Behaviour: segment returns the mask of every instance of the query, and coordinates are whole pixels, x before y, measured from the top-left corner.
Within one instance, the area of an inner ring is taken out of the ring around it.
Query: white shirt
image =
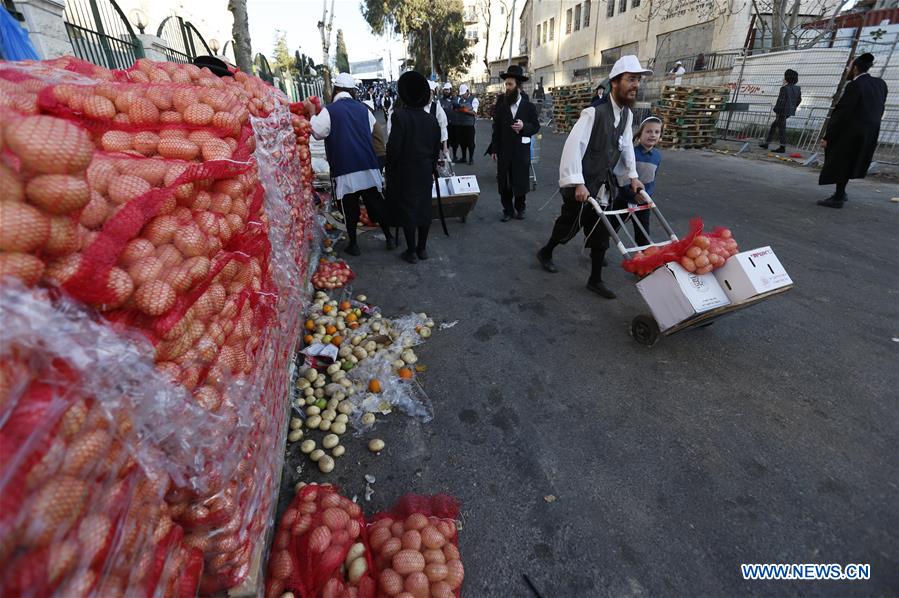
[[[521,94],[519,93],[517,101],[514,104],[510,105],[511,114],[514,120],[516,116],[519,106],[521,102]]]
[[[595,120],[596,109],[591,106],[582,111],[578,120],[569,134],[564,145],[559,168],[559,187],[571,187],[585,183],[583,176],[582,161],[587,149]],[[621,151],[621,155],[628,178],[638,178],[634,153],[632,128],[633,124],[633,113],[629,111],[624,131],[618,141]],[[613,106],[614,124],[616,128],[620,122],[622,108],[615,103],[611,95],[609,100]]]
[[[446,114],[439,101],[436,104],[436,111],[435,115],[440,128],[440,141],[442,143],[448,140],[448,119]],[[430,113],[430,108],[432,104],[428,104],[423,108],[425,112]]]
[[[336,197],[340,199],[346,195],[374,187],[380,191],[384,183],[379,169],[372,169],[350,173],[336,177]],[[317,139],[322,140],[329,136],[331,131],[331,119],[327,107],[323,107],[321,111],[310,119],[313,136]],[[340,92],[335,96],[334,101],[340,101],[353,98],[348,92]],[[373,130],[376,120],[372,113],[368,111],[370,130]]]

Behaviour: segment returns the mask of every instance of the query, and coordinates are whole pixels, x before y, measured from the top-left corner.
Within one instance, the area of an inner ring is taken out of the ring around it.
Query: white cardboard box
[[[723,266],[713,273],[729,298],[734,303],[738,303],[758,295],[791,285],[792,281],[770,246],[739,253],[729,258]]]
[[[671,261],[637,283],[637,288],[648,305],[660,329],[664,331],[695,315],[720,307],[730,305],[730,301],[713,274],[697,275],[687,271],[678,263]]]
[[[441,197],[447,197],[457,195],[466,195],[479,194],[479,188],[476,176],[472,175],[464,176],[442,177],[439,178]],[[432,183],[432,198],[436,198],[436,188]]]

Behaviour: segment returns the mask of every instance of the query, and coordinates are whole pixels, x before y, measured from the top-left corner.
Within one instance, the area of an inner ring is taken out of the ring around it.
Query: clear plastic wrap
[[[283,459],[288,373],[308,298],[316,225],[310,190],[297,166],[297,143],[282,93],[243,72],[223,80],[193,66],[140,60],[129,71],[108,71],[69,57],[43,63],[0,63],[0,117],[0,179],[15,194],[4,199],[0,240],[0,289],[4,294],[0,399],[0,487],[3,504],[0,528],[0,595],[121,595],[127,592],[166,595],[212,593],[238,585],[245,579],[272,523],[272,505]],[[57,471],[82,451],[69,445],[65,423],[74,418],[97,464],[60,475]],[[86,541],[103,548],[97,557],[83,548]],[[21,483],[28,474],[41,482]],[[105,460],[94,454],[104,446]]]

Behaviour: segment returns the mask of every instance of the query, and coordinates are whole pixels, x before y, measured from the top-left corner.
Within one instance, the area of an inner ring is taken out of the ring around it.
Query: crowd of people
[[[455,89],[450,81],[440,85],[411,70],[400,77],[395,91],[387,86],[359,91],[351,75],[341,74],[335,79],[334,100],[311,120],[313,135],[325,141],[337,198],[341,200],[347,225],[349,255],[360,254],[356,233],[361,200],[385,233],[387,250],[396,248],[397,242],[389,228],[402,228],[406,246],[401,258],[411,263],[428,258],[427,242],[432,216],[432,189],[441,159],[447,158],[451,148],[453,161],[472,163],[475,149],[475,121],[479,103],[464,83]],[[653,115],[640,122],[635,134],[633,108],[642,79],[653,71],[642,67],[637,56],[627,55],[614,62],[607,84],[599,87],[591,105],[583,110],[565,142],[559,164],[559,186],[563,204],[546,243],[537,252],[537,260],[548,273],[559,272],[553,260],[553,250],[573,239],[581,229],[591,253],[591,270],[586,287],[604,298],[616,297],[601,276],[611,235],[587,200],[595,197],[606,209],[621,210],[636,207],[652,194],[662,157],[657,145],[663,134],[663,121]],[[887,93],[886,83],[868,74],[875,57],[867,53],[855,58],[846,73],[848,83],[830,119],[822,142],[826,156],[818,184],[836,184],[836,193],[818,205],[840,208],[848,198],[845,191],[848,180],[865,177],[876,147]],[[520,66],[512,65],[500,75],[504,88],[493,109],[491,141],[485,153],[495,162],[503,222],[525,218],[530,185],[531,139],[540,129],[537,109],[520,87],[529,80]],[[780,152],[786,143],[786,119],[795,114],[802,99],[796,70],[787,70],[773,109],[775,116],[763,148],[779,133]],[[632,219],[637,246],[649,244],[649,211],[638,211]],[[379,108],[387,115],[386,135],[374,115]],[[353,101],[362,92],[362,101]]]

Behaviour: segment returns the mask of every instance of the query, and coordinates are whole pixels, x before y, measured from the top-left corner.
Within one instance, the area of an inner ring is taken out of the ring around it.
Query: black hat
[[[218,58],[206,55],[207,56],[197,56],[192,63],[200,68],[208,68],[211,72],[219,77],[229,77],[233,75],[225,62]]]
[[[427,105],[430,101],[430,88],[427,79],[421,74],[416,71],[407,71],[400,76],[397,86],[399,95],[405,106],[411,108],[421,108]]]
[[[864,53],[854,59],[854,64],[861,66],[866,66],[870,68],[874,61],[874,55],[870,53]]]
[[[525,76],[522,67],[518,65],[510,65],[507,72],[504,72],[499,75],[499,78],[503,80],[510,77],[514,77],[519,83],[528,81],[529,77]]]

